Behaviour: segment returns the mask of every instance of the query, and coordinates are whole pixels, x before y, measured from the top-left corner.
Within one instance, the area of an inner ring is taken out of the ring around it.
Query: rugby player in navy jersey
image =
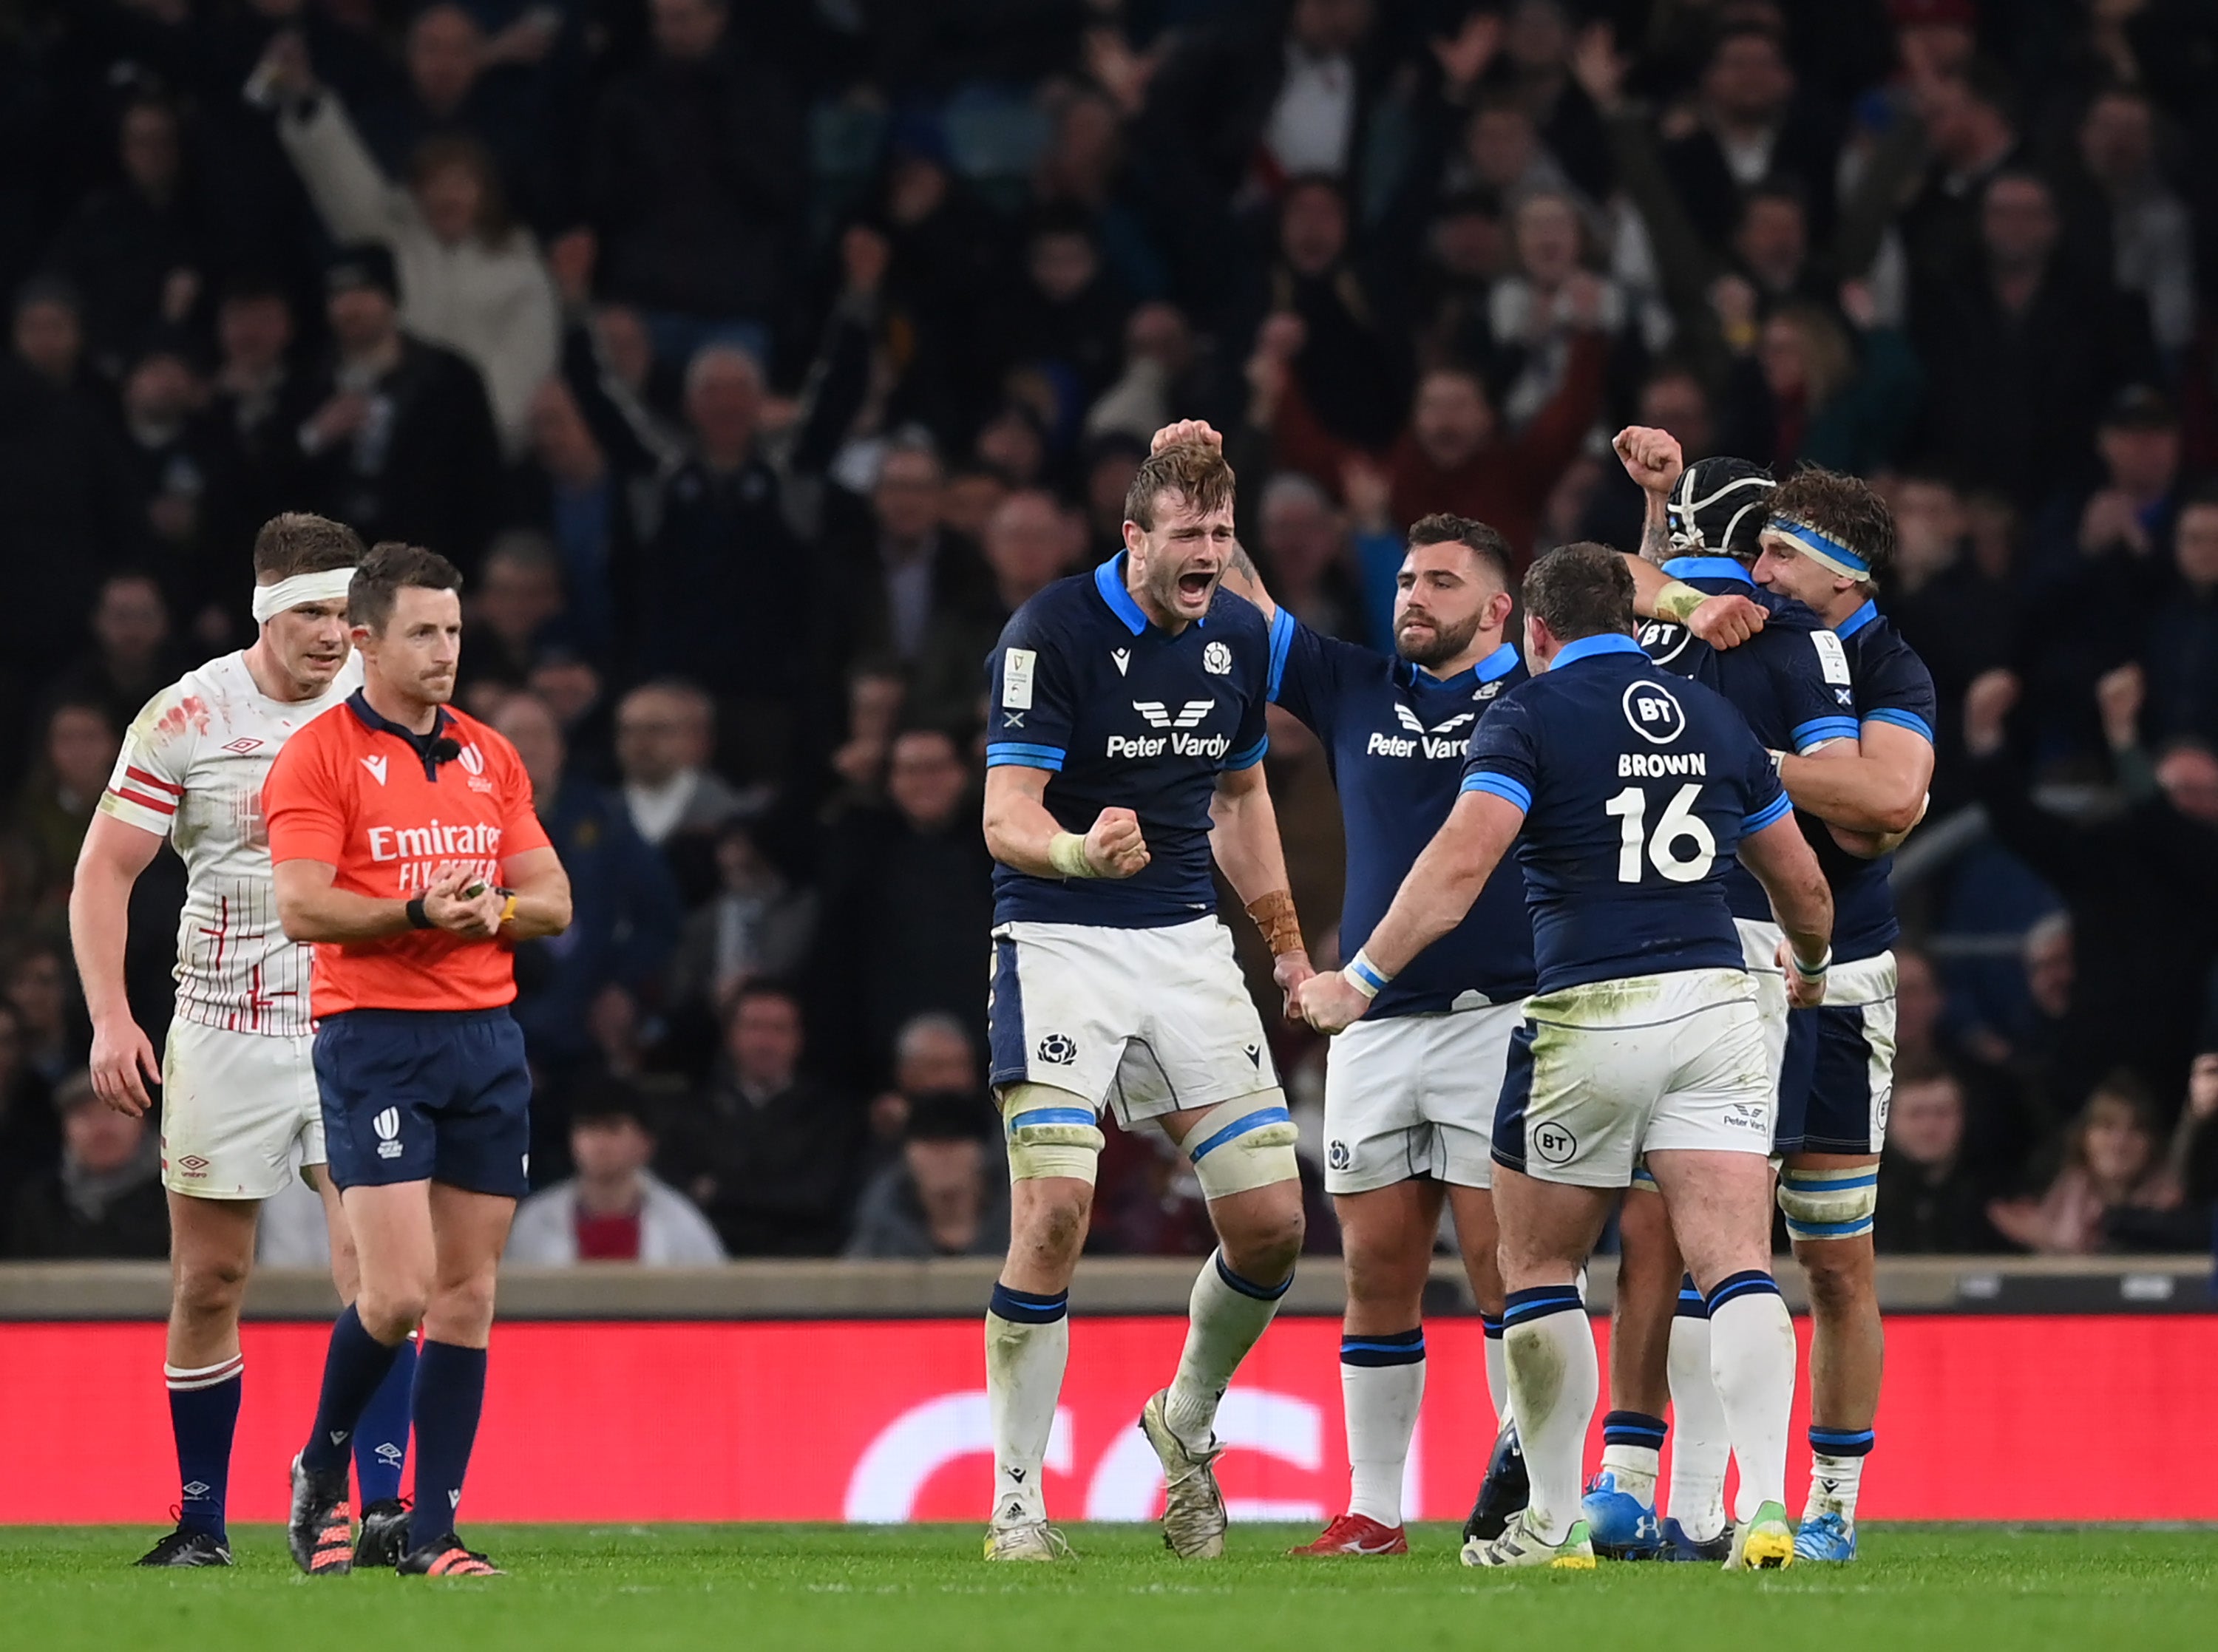
[[[1724,456],[1685,465],[1678,442],[1664,430],[1632,426],[1614,440],[1627,472],[1648,496],[1642,560],[1633,565],[1637,584],[1650,585],[1649,606],[1679,581],[1703,599],[1721,596],[1762,609],[1764,626],[1743,645],[1720,651],[1674,621],[1651,620],[1639,638],[1656,663],[1715,688],[1738,710],[1765,747],[1837,759],[1858,750],[1843,646],[1807,607],[1757,587],[1751,576],[1775,482],[1757,466]],[[1611,1408],[1604,1420],[1604,1456],[1583,1503],[1597,1553],[1615,1559],[1722,1560],[1731,1546],[1723,1495],[1728,1445],[1709,1369],[1710,1348],[1701,1293],[1682,1278],[1678,1250],[1651,1180],[1639,1175],[1620,1215],[1620,1251],[1611,1340]],[[1789,1022],[1783,976],[1775,960],[1781,937],[1763,889],[1744,869],[1728,874],[1727,894],[1757,999],[1775,1083],[1785,1065]],[[1655,1490],[1665,1424],[1666,1381],[1677,1426],[1669,1518],[1658,1521]]]
[[[1502,1364],[1502,1293],[1490,1195],[1490,1129],[1509,1042],[1533,982],[1531,925],[1516,879],[1503,879],[1379,998],[1363,1023],[1329,1049],[1325,1098],[1326,1182],[1339,1221],[1348,1296],[1340,1359],[1351,1483],[1347,1511],[1297,1556],[1403,1554],[1403,1482],[1427,1377],[1421,1302],[1444,1201],[1451,1212],[1485,1330],[1489,1392],[1501,1427],[1490,1491],[1490,1537],[1524,1501]],[[1469,733],[1527,673],[1503,632],[1513,609],[1511,550],[1496,530],[1465,517],[1437,514],[1415,523],[1399,574],[1393,618],[1394,656],[1316,633],[1273,601],[1245,552],[1236,547],[1224,586],[1255,603],[1271,627],[1269,697],[1320,737],[1339,796],[1348,853],[1342,931],[1366,935],[1455,801]],[[1220,440],[1207,423],[1185,420],[1158,432],[1154,443]]]
[[[1310,974],[1263,773],[1271,638],[1255,607],[1218,589],[1233,548],[1234,475],[1217,449],[1180,442],[1149,455],[1130,486],[1122,553],[1092,572],[1052,584],[1013,616],[992,655],[984,833],[997,867],[990,1017],[992,1082],[1003,1115],[1013,1185],[1010,1250],[985,1320],[988,1401],[995,1464],[988,1560],[1050,1561],[1069,1552],[1048,1522],[1041,1482],[1069,1350],[1068,1290],[1087,1229],[1105,1104],[1129,1128],[1155,1121],[1192,1162],[1220,1241],[1193,1290],[1189,1334],[1172,1383],[1147,1401],[1140,1423],[1166,1474],[1165,1542],[1184,1559],[1221,1556],[1227,1514],[1214,1475],[1216,1410],[1237,1366],[1269,1323],[1291,1281],[1304,1233],[1294,1128],[1227,930],[1216,916],[1213,858],[1271,944],[1278,981],[1290,991]]]
[[[1525,580],[1526,658],[1541,673],[1508,696],[1472,736],[1459,801],[1371,935],[1344,969],[1297,988],[1297,1009],[1322,1031],[1340,1033],[1432,942],[1459,923],[1516,838],[1534,931],[1537,983],[1512,1048],[1493,1135],[1509,1385],[1532,1487],[1529,1503],[1499,1538],[1465,1543],[1467,1565],[1592,1567],[1595,1556],[1580,1507],[1580,1456],[1600,1387],[1593,1340],[1574,1281],[1644,1154],[1711,1314],[1713,1368],[1740,1476],[1738,1520],[1729,1566],[1781,1567],[1795,1556],[1782,1493],[1796,1352],[1791,1324],[1769,1269],[1771,1080],[1755,998],[1724,886],[1735,856],[1763,883],[1786,936],[1779,952],[1794,1003],[1817,1002],[1829,966],[1831,902],[1767,752],[1725,699],[1697,682],[1666,678],[1633,640],[1633,579],[1622,557],[1598,545],[1572,545],[1540,558]]]
[[[1855,1512],[1863,1462],[1874,1447],[1884,1340],[1875,1289],[1873,1232],[1877,1173],[1891,1095],[1895,1044],[1897,919],[1888,881],[1893,848],[1924,814],[1933,769],[1936,693],[1928,669],[1875,606],[1876,579],[1894,555],[1894,526],[1884,501],[1862,480],[1812,467],[1787,478],[1772,497],[1754,578],[1769,591],[1814,609],[1846,651],[1860,739],[1852,761],[1826,761],[1777,752],[1782,781],[1798,808],[1827,825],[1810,835],[1838,907],[1836,968],[1820,1008],[1807,1018],[1804,1082],[1783,1091],[1777,1148],[1784,1160],[1778,1197],[1812,1303],[1811,1482],[1797,1544],[1802,1559],[1844,1562],[1856,1558]]]

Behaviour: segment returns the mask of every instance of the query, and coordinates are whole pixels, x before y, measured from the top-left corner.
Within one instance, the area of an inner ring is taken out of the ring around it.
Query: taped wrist
[[[1696,608],[1707,599],[1707,594],[1682,581],[1675,580],[1666,585],[1657,593],[1653,603],[1657,617],[1683,624]]]
[[[1282,889],[1269,892],[1246,904],[1246,912],[1260,930],[1274,957],[1305,949],[1294,900],[1289,891]]]
[[[1065,1176],[1094,1184],[1099,1154],[1106,1142],[1092,1107],[1075,1093],[1032,1083],[1008,1085],[998,1096],[1004,1119],[1011,1182]]]
[[[1282,1091],[1274,1087],[1220,1104],[1204,1114],[1179,1145],[1193,1166],[1205,1198],[1211,1200],[1285,1181],[1298,1180],[1299,1170],[1295,1151],[1298,1135]]]
[[[1048,851],[1049,860],[1058,873],[1067,878],[1093,878],[1099,875],[1086,856],[1084,836],[1063,831],[1056,834],[1050,840]]]

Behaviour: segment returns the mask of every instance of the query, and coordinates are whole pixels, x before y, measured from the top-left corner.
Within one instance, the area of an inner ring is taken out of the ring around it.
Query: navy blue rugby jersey
[[[1184,923],[1214,912],[1210,806],[1218,775],[1256,764],[1265,756],[1269,636],[1257,609],[1220,590],[1205,617],[1174,635],[1152,624],[1124,585],[1126,557],[1121,553],[1090,574],[1063,579],[1028,601],[1009,621],[991,658],[987,766],[1021,765],[1050,772],[1044,802],[1063,829],[1084,834],[1106,807],[1134,810],[1150,852],[1149,864],[1130,880],[1038,878],[996,863],[995,922],[1031,921],[1139,929]]]
[[[1631,636],[1605,633],[1566,645],[1548,670],[1507,696],[1473,733],[1461,788],[1503,796],[1526,813],[1519,854],[1533,924],[1539,993],[1601,981],[1742,965],[1742,951],[1725,897],[1725,879],[1740,840],[1792,812],[1769,755],[1728,701],[1704,684],[1660,671]]]
[[[1850,669],[1845,647],[1810,608],[1755,585],[1744,565],[1728,557],[1693,556],[1666,562],[1663,571],[1707,594],[1733,594],[1750,598],[1767,611],[1766,628],[1738,647],[1719,652],[1674,622],[1644,622],[1639,640],[1657,664],[1716,689],[1740,712],[1760,742],[1769,749],[1805,754],[1828,740],[1857,738]],[[1774,919],[1769,898],[1755,877],[1736,863],[1727,877],[1727,898],[1734,917],[1769,922]],[[1799,818],[1806,838],[1831,841],[1821,821],[1806,814]]]
[[[1515,648],[1506,643],[1475,665],[1448,678],[1437,678],[1406,661],[1314,632],[1280,607],[1270,628],[1270,697],[1313,730],[1323,742],[1339,795],[1348,853],[1341,949],[1350,955],[1382,919],[1416,858],[1444,823],[1457,798],[1470,732],[1528,675]],[[1533,980],[1532,928],[1518,879],[1491,879],[1461,925],[1431,945],[1380,993],[1366,1018],[1447,1012],[1474,993],[1487,1003],[1507,1003],[1530,994]]]
[[[1936,693],[1926,665],[1869,600],[1836,628],[1848,655],[1859,725],[1880,723],[1908,729],[1932,743],[1936,711]],[[1835,956],[1842,962],[1873,956],[1890,948],[1900,932],[1889,882],[1893,856],[1868,860],[1849,855],[1821,828],[1808,832],[1834,895],[1836,906]]]

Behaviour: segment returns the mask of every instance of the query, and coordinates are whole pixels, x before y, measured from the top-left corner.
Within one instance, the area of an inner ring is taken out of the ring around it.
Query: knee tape
[[[1294,1148],[1298,1135],[1280,1090],[1273,1088],[1225,1102],[1208,1111],[1180,1145],[1192,1162],[1205,1197],[1212,1199],[1282,1182],[1298,1180],[1299,1172]]]
[[[1872,1233],[1876,1206],[1876,1165],[1831,1170],[1782,1169],[1776,1197],[1790,1237],[1800,1241],[1853,1239]]]
[[[1098,1158],[1106,1142],[1093,1109],[1075,1093],[1033,1084],[1021,1083],[1007,1086],[1000,1095],[1012,1182],[1052,1177],[1075,1178],[1093,1185],[1096,1179]]]

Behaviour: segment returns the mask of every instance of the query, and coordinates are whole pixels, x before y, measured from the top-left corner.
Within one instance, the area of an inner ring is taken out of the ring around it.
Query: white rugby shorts
[[[1643,1151],[1686,1149],[1769,1154],[1775,1081],[1758,1012],[1756,984],[1744,970],[1712,968],[1597,982],[1533,997],[1525,1005],[1525,1022],[1512,1040],[1494,1138],[1496,1162],[1546,1181],[1599,1188],[1627,1187]]]
[[[1462,1186],[1490,1186],[1492,1129],[1511,1037],[1524,1021],[1521,1001],[1453,1012],[1358,1021],[1330,1042],[1325,1089],[1326,1187],[1333,1194],[1360,1193],[1423,1175]]]
[[[321,1108],[313,1062],[313,1037],[260,1035],[214,1028],[178,1018],[172,1022],[166,1043],[161,1114],[161,1142],[164,1186],[181,1194],[210,1198],[257,1200],[270,1197],[292,1182],[295,1148],[303,1163],[319,1166],[326,1161]]]
[[[1259,1016],[1236,961],[1230,931],[1215,916],[1171,926],[1133,929],[1028,922],[1005,923],[995,931],[989,1020],[994,1087],[1028,1082],[1073,1093],[1097,1111],[1112,1103],[1127,1125],[1177,1111],[1206,1108],[1279,1086]]]

